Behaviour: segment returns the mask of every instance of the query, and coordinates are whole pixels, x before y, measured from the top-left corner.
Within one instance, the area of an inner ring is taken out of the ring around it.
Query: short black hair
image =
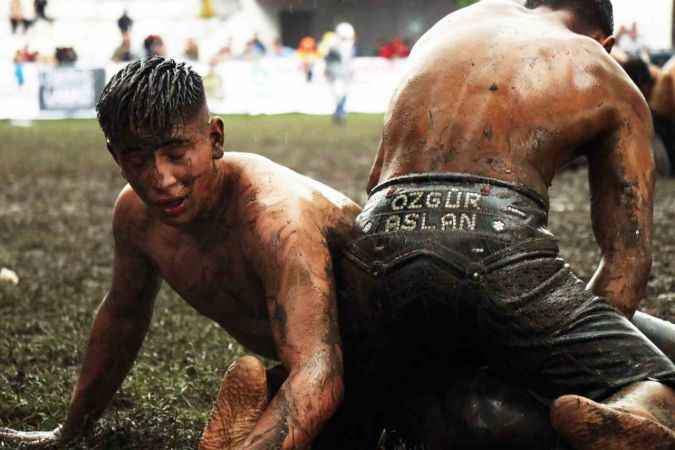
[[[621,64],[623,68],[635,84],[642,90],[651,86],[655,81],[650,71],[649,66],[644,60],[638,57],[633,57]]]
[[[96,106],[98,121],[109,143],[118,141],[122,135],[131,135],[151,141],[170,135],[175,129],[198,114],[206,106],[206,101],[202,79],[189,65],[161,57],[154,57],[130,63],[114,75],[105,87]]]
[[[542,6],[547,6],[553,9],[560,9],[567,8],[573,10],[579,18],[592,28],[597,28],[607,36],[611,36],[614,30],[613,7],[611,0],[526,0],[525,7],[532,9]]]

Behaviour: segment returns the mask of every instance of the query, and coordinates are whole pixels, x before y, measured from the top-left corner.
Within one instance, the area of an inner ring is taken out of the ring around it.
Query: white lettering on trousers
[[[481,193],[461,191],[454,188],[447,192],[440,192],[436,191],[426,192],[419,191],[403,193],[398,195],[391,200],[391,209],[394,211],[400,211],[408,209],[421,209],[425,207],[431,209],[437,209],[441,208],[450,209],[473,209],[480,210]]]
[[[389,233],[401,231],[427,231],[440,229],[442,231],[475,231],[476,227],[476,214],[456,213],[447,213],[440,218],[440,224],[434,224],[426,213],[419,214],[417,213],[408,213],[410,214],[392,215],[386,218],[384,229],[384,233]]]

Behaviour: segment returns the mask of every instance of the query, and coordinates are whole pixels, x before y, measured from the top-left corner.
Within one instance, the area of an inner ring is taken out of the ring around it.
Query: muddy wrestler
[[[0,431],[0,439],[38,446],[61,446],[87,431],[104,411],[130,369],[149,328],[156,295],[162,279],[200,313],[219,324],[250,351],[282,362],[288,374],[272,399],[239,442],[238,449],[305,448],[339,406],[343,395],[342,358],[329,244],[331,236],[347,234],[360,208],[340,193],[257,155],[224,152],[223,120],[209,116],[201,78],[190,67],[157,57],[128,64],[109,81],[97,105],[98,119],[106,137],[109,150],[128,183],[116,201],[113,217],[114,255],[112,283],[96,314],[64,426],[48,432]]]
[[[447,16],[421,37],[410,56],[408,72],[394,94],[369,182],[370,196],[356,222],[360,231],[348,250],[354,261],[374,278],[373,303],[381,305],[385,335],[379,367],[411,367],[379,384],[379,392],[370,395],[386,402],[387,396],[416,380],[443,385],[454,376],[459,361],[475,360],[514,385],[521,386],[550,408],[551,422],[566,444],[579,450],[675,449],[675,365],[629,321],[645,296],[652,258],[651,253],[654,165],[650,147],[653,132],[649,108],[643,96],[609,54],[614,43],[612,9],[610,0],[528,0],[525,6],[506,0],[486,0]],[[547,230],[548,189],[557,171],[580,154],[588,157],[593,228],[603,259],[587,287],[558,254],[556,238]]]

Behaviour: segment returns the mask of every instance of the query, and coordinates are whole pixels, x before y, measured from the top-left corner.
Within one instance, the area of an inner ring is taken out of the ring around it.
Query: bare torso
[[[265,246],[258,238],[257,230],[264,228],[268,233],[280,235],[285,228],[300,229],[308,246],[314,241],[326,241],[332,233],[343,234],[348,230],[360,208],[337,191],[256,155],[230,153],[219,163],[225,166],[232,183],[220,219],[213,221],[211,228],[203,230],[198,238],[146,216],[137,222],[136,242],[156,267],[160,275],[177,293],[200,313],[218,323],[239,342],[252,351],[270,358],[277,357],[269,319],[265,288],[262,279],[261,270],[267,270],[258,261],[266,258],[273,259],[275,251],[285,251],[281,245],[276,249]]]
[[[655,85],[652,91],[649,101],[650,106],[655,115],[663,117],[675,117],[675,56],[667,62],[662,69],[656,72],[655,81]]]
[[[557,170],[580,154],[594,151],[589,142],[613,126],[615,107],[613,100],[624,90],[631,89],[623,72],[599,43],[586,36],[573,33],[560,22],[507,1],[486,1],[447,16],[426,33],[412,51],[409,72],[395,94],[388,113],[377,160],[371,174],[369,188],[392,177],[411,173],[434,172],[459,172],[491,177],[524,184],[545,195]]]

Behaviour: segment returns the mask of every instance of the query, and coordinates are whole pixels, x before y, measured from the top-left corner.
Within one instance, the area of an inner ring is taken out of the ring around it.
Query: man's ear
[[[210,142],[212,146],[212,155],[213,159],[219,159],[223,157],[224,151],[224,124],[222,118],[215,116],[210,118],[209,123],[209,136]]]
[[[608,37],[601,41],[601,44],[609,54],[612,50],[615,45],[616,41],[615,35],[614,37],[613,35]]]

